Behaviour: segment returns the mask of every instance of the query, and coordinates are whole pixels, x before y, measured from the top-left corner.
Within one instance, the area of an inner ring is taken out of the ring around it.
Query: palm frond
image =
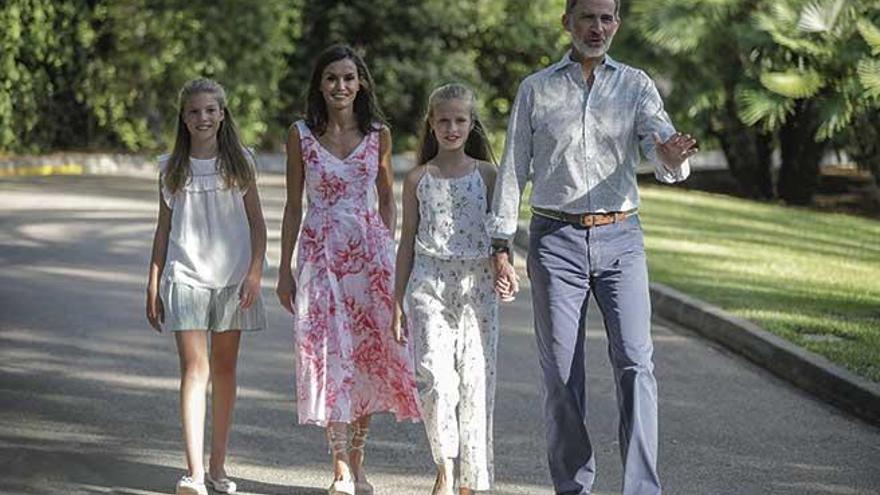
[[[689,103],[686,108],[686,114],[692,119],[702,114],[717,111],[724,103],[725,96],[723,90],[716,88],[696,93],[688,96]]]
[[[819,108],[820,116],[820,120],[823,122],[817,131],[815,137],[817,142],[830,139],[846,129],[852,120],[854,107],[846,94],[836,93],[834,95],[822,101]]]
[[[870,48],[872,55],[880,55],[880,28],[879,28],[866,18],[861,18],[857,20],[856,25],[859,32]]]
[[[798,37],[794,28],[794,23],[789,24],[784,20],[780,20],[776,15],[772,15],[765,12],[755,12],[752,16],[752,24],[757,30],[765,32],[769,34],[774,42],[784,48],[796,53],[801,54],[819,57],[829,57],[833,52],[830,45],[821,43],[804,37]]]
[[[776,21],[789,26],[793,26],[799,21],[800,13],[787,2],[781,1],[774,1],[770,7],[770,12],[772,16]]]
[[[801,10],[797,25],[798,29],[808,32],[821,33],[829,32],[833,30],[836,24],[841,11],[847,0],[815,0],[807,5]]]
[[[631,13],[638,31],[650,42],[674,54],[686,53],[694,50],[699,47],[706,37],[712,35],[711,22],[708,16],[700,15],[695,15],[695,6],[692,1],[670,0],[653,0],[633,3]]]
[[[726,23],[730,21],[732,16],[736,16],[738,12],[742,12],[744,7],[742,0],[698,0],[691,9],[691,13],[699,11],[701,15],[705,15],[712,23]]]
[[[804,71],[792,70],[781,72],[765,72],[760,75],[760,82],[764,87],[773,92],[786,97],[798,99],[813,97],[825,84],[825,80],[818,72],[811,70]]]
[[[764,90],[753,88],[744,88],[737,90],[735,98],[739,117],[745,125],[752,126],[763,123],[762,127],[767,131],[773,131],[782,126],[794,108],[794,100]]]
[[[880,98],[880,60],[866,57],[859,61],[857,68],[857,72],[859,77],[859,81],[866,90],[866,96],[873,98]]]

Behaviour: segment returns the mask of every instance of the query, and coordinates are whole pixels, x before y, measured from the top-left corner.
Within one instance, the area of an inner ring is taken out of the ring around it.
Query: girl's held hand
[[[290,270],[281,270],[279,273],[279,277],[276,289],[276,293],[280,303],[290,314],[295,314],[294,306],[296,294],[296,285]]]
[[[519,289],[518,277],[514,268],[510,262],[506,254],[493,255],[493,266],[495,273],[495,290],[502,302],[511,302],[515,300],[515,296]]]
[[[149,287],[147,291],[146,306],[146,315],[150,324],[157,332],[161,333],[162,331],[161,325],[164,324],[164,309],[162,301],[158,294],[157,288]]]
[[[405,344],[408,340],[409,335],[405,315],[402,309],[402,304],[398,302],[394,306],[394,312],[392,324],[392,334],[396,342],[400,344]]]
[[[246,310],[253,306],[260,294],[260,274],[255,275],[248,275],[243,281],[239,291],[239,299],[240,307]]]
[[[495,290],[502,302],[511,302],[515,300],[515,296],[518,291],[518,282],[514,273],[511,278],[507,277],[497,278],[495,286]]]

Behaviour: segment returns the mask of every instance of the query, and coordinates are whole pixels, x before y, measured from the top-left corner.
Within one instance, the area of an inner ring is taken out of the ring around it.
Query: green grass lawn
[[[744,200],[725,196],[658,186],[641,186],[641,213],[651,279],[718,306],[735,315],[751,320],[769,331],[875,381],[880,381],[880,222],[848,215],[824,213]]]

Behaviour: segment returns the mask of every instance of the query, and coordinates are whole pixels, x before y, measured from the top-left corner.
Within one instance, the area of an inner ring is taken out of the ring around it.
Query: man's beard
[[[603,42],[601,47],[595,48],[590,47],[583,42],[583,41],[572,36],[571,38],[572,44],[577,52],[582,56],[588,58],[598,58],[604,56],[610,47],[613,37],[609,37]]]

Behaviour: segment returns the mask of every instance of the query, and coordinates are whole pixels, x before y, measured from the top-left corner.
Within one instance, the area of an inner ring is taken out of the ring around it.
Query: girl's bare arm
[[[480,173],[487,188],[487,201],[486,210],[487,212],[491,210],[491,204],[494,192],[495,182],[497,174],[497,169],[495,165],[487,162],[479,161],[478,165]]]
[[[161,325],[164,321],[164,312],[161,300],[158,293],[161,276],[164,269],[167,253],[168,243],[171,227],[172,210],[168,207],[163,198],[162,189],[160,185],[159,198],[159,210],[157,224],[153,239],[152,252],[148,276],[146,310],[146,315],[152,327],[161,333]]]
[[[240,294],[241,306],[245,309],[249,308],[255,301],[260,291],[263,263],[265,257],[267,233],[257,187],[255,182],[248,187],[243,199],[249,225],[251,249],[251,257],[248,271]]]
[[[403,214],[401,235],[397,250],[395,274],[395,313],[392,331],[398,341],[406,341],[406,326],[402,320],[405,316],[403,312],[403,303],[413,265],[415,240],[419,222],[419,207],[416,189],[420,179],[425,172],[425,166],[415,168],[408,173],[404,181],[402,203]]]

